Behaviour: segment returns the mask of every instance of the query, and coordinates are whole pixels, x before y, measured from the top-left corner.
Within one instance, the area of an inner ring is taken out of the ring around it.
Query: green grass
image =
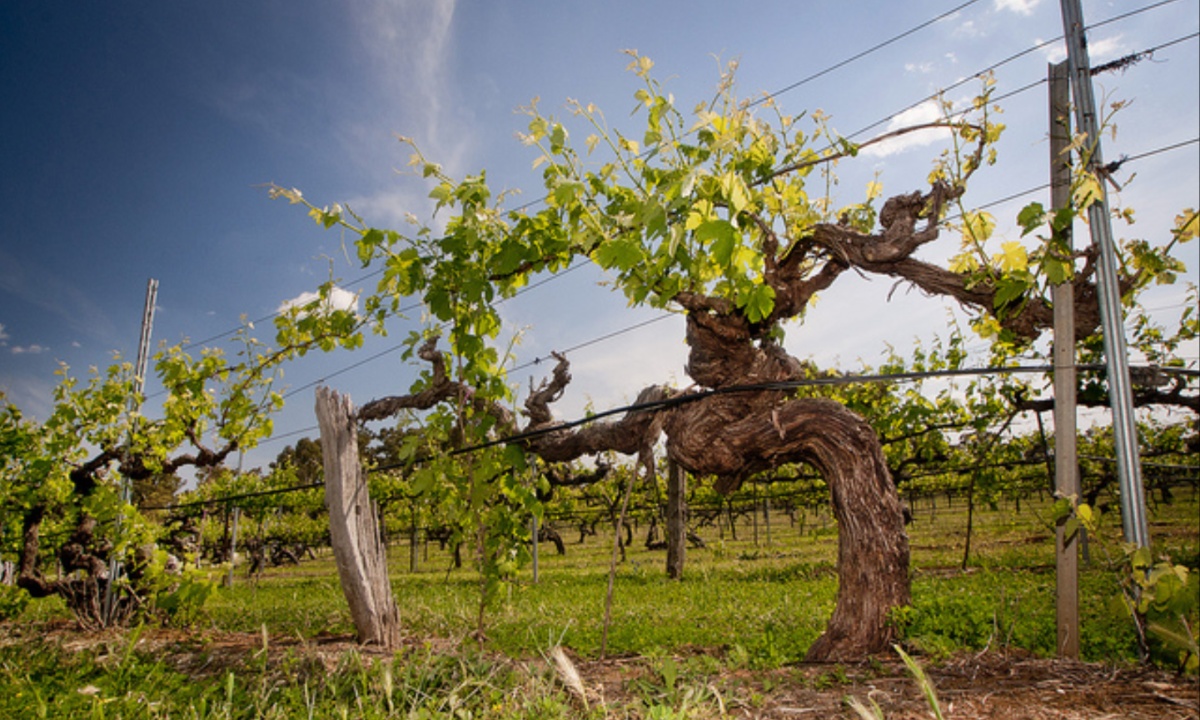
[[[803,533],[781,514],[773,518],[770,546],[761,523],[756,545],[749,526],[739,527],[738,541],[705,527],[707,549],[689,549],[685,578],[677,583],[664,577],[665,554],[643,549],[640,533],[617,572],[608,653],[643,655],[699,647],[734,654],[753,665],[778,665],[799,660],[824,627],[834,605],[836,589],[836,527],[829,515],[809,510]],[[940,499],[936,507],[918,503],[912,527],[913,606],[907,614],[905,636],[916,648],[935,653],[1016,647],[1049,657],[1054,651],[1054,552],[1048,503],[1024,502],[1019,513],[1010,505],[976,508],[968,570],[961,570],[965,540],[965,506]],[[591,537],[581,545],[564,529],[567,553],[558,557],[550,544],[542,543],[537,585],[528,568],[487,616],[489,647],[511,655],[529,657],[559,642],[588,657],[599,655],[611,537]],[[274,569],[258,582],[238,576],[233,589],[223,589],[208,611],[215,628],[254,632],[265,624],[272,633],[310,637],[322,633],[346,634],[354,631],[329,557],[293,568]],[[390,572],[407,634],[457,638],[473,631],[478,603],[478,578],[470,569],[450,570],[451,556],[432,544],[422,550],[417,573],[409,572],[407,545],[394,546]],[[1104,566],[1101,543],[1092,541],[1092,561],[1081,574],[1082,651],[1086,660],[1130,660],[1136,656],[1132,626],[1108,608],[1118,589],[1114,574]],[[1198,511],[1195,499],[1184,498],[1151,510],[1156,536],[1176,556],[1195,559],[1200,542],[1194,520]],[[1119,546],[1119,526],[1104,540],[1111,549]]]
[[[302,649],[314,639],[351,636],[353,628],[331,557],[270,571],[259,581],[240,574],[209,603],[195,651],[208,658],[204,633],[267,633],[268,643],[289,639],[292,650],[245,651],[233,666],[217,664],[201,673],[133,646],[135,638],[117,638],[91,653],[72,652],[40,637],[37,627],[66,615],[58,601],[34,601],[6,633],[19,639],[0,644],[0,717],[412,717],[556,718],[588,716],[555,679],[542,655],[559,643],[586,659],[599,656],[611,536],[573,543],[578,535],[563,527],[568,553],[555,556],[551,544],[542,544],[537,584],[528,568],[488,613],[486,643],[480,648],[472,640],[478,601],[478,577],[471,569],[450,570],[451,556],[433,544],[422,550],[418,572],[408,572],[409,548],[403,543],[392,548],[391,575],[409,645],[396,659],[366,663],[352,653],[330,669]],[[690,549],[683,581],[666,580],[664,553],[644,550],[642,526],[617,573],[608,654],[635,657],[651,671],[629,681],[631,717],[682,717],[681,708],[720,706],[719,692],[731,692],[728,672],[787,672],[821,632],[833,608],[836,590],[836,526],[827,514],[808,512],[802,529],[775,514],[768,544],[765,527],[739,526],[737,540],[705,527],[706,549]],[[929,663],[958,652],[1019,649],[1050,658],[1055,650],[1054,554],[1048,502],[977,508],[968,568],[963,570],[965,506],[918,502],[912,527],[913,606],[896,613],[905,644]],[[1092,560],[1081,573],[1081,644],[1084,659],[1120,663],[1137,659],[1133,626],[1110,606],[1119,579],[1104,563],[1104,548],[1119,552],[1120,527],[1108,527],[1104,537],[1091,542]],[[1174,505],[1151,507],[1151,530],[1157,544],[1194,571],[1200,552],[1197,499],[1182,492]],[[840,684],[835,667],[828,682]]]
[[[572,708],[572,699],[555,686],[549,672],[530,672],[514,664],[480,655],[435,653],[426,648],[367,663],[354,651],[343,656],[333,668],[300,654],[286,653],[266,662],[269,645],[202,678],[172,667],[162,653],[137,648],[137,630],[126,639],[96,648],[94,653],[73,652],[36,637],[0,646],[0,717],[13,718],[287,718],[413,718],[423,720],[484,717],[508,720],[580,717]]]

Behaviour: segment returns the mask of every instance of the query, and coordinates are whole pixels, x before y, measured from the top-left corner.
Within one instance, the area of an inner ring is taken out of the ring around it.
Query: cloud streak
[[[402,188],[389,188],[370,194],[348,200],[346,204],[369,224],[375,227],[386,227],[398,229],[410,224],[415,218],[418,222],[429,223],[433,211],[434,203],[428,197]],[[434,217],[434,229],[440,232],[445,222],[437,223]]]
[[[1089,61],[1093,64],[1097,61],[1111,59],[1119,56],[1125,52],[1125,44],[1123,40],[1123,35],[1117,35],[1094,40],[1089,39],[1087,46]],[[1041,53],[1049,63],[1058,63],[1066,60],[1068,56],[1065,43],[1060,41],[1042,48]],[[1036,44],[1040,44],[1044,41],[1039,38]]]
[[[1007,11],[1024,16],[1030,16],[1040,3],[1040,0],[995,0],[994,5],[997,11]]]
[[[396,142],[397,135],[411,136],[427,158],[443,166],[450,175],[463,175],[477,133],[459,117],[460,101],[454,90],[456,83],[451,67],[455,42],[454,21],[457,5],[455,0],[366,0],[348,5],[352,41],[348,44],[356,49],[359,67],[366,68],[360,79],[362,90],[372,101],[361,105],[362,111],[339,117],[336,130],[338,146],[344,157],[368,180],[346,202],[370,224],[379,227],[403,227],[414,216],[427,223],[434,210],[423,180],[397,182],[394,172],[407,166],[409,148]]]
[[[398,132],[413,137],[429,156],[453,170],[468,148],[469,128],[455,120],[454,79],[450,70],[454,36],[453,22],[456,11],[456,0],[376,0],[350,4],[358,45],[370,70],[367,85],[371,88],[374,110],[357,125],[343,127],[346,140],[378,152],[380,140]]]
[[[326,309],[331,310],[348,310],[358,313],[358,295],[347,290],[337,287],[333,287],[330,292]],[[293,308],[301,308],[321,298],[320,294],[316,292],[304,292],[294,298],[289,299],[280,304],[276,311],[282,314]]]
[[[930,145],[948,137],[949,130],[938,128],[913,131],[864,148],[861,154],[873,157],[882,158],[901,153],[911,149]],[[884,134],[906,128],[937,121],[943,119],[943,113],[937,101],[928,100],[893,117],[885,130]]]
[[[47,351],[49,348],[36,344],[32,344],[27,346],[13,346],[10,351],[12,355],[33,354],[40,354]]]

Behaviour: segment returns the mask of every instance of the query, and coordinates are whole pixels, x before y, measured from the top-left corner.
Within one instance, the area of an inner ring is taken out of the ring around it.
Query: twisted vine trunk
[[[369,497],[365,477],[359,458],[354,410],[350,399],[324,387],[318,387],[316,394],[316,411],[320,427],[325,477],[325,498],[329,513],[332,544],[343,591],[349,603],[359,642],[393,648],[400,644],[400,616],[388,578],[386,548],[382,540],[378,515]]]
[[[556,421],[548,405],[560,398],[570,379],[568,360],[560,354],[552,376],[526,398],[527,430],[539,432],[525,441],[526,449],[550,464],[610,451],[636,456],[653,472],[653,445],[665,432],[668,461],[698,477],[714,477],[717,491],[731,493],[751,476],[802,462],[821,472],[830,488],[833,511],[839,525],[838,570],[840,581],[836,607],[825,632],[808,651],[808,660],[851,660],[887,650],[895,635],[888,621],[891,609],[910,604],[909,549],[899,496],[888,471],[877,434],[864,419],[832,400],[799,398],[771,384],[804,377],[804,366],[770,339],[767,326],[754,326],[721,300],[682,293],[675,298],[687,311],[688,373],[698,385],[714,393],[680,393],[658,385],[641,390],[634,409],[618,420],[596,422],[575,429]],[[424,392],[369,402],[358,415],[378,419],[406,407],[424,407],[462,395],[469,390],[446,378],[443,358],[430,341],[420,355],[434,365],[433,380]],[[510,432],[517,430],[512,415],[502,408],[485,408]]]
[[[634,410],[618,421],[596,423],[577,430],[556,430],[547,404],[558,398],[570,379],[565,358],[561,358],[552,378],[525,402],[534,427],[550,431],[530,443],[532,451],[548,461],[562,461],[607,449],[629,454],[650,446],[661,432],[665,433],[668,460],[697,477],[714,477],[717,491],[730,494],[751,476],[791,464],[807,463],[822,473],[830,489],[834,515],[839,525],[839,588],[836,606],[826,631],[808,651],[809,660],[848,660],[887,650],[895,635],[888,618],[891,609],[910,604],[909,552],[900,499],[885,462],[877,434],[865,420],[838,403],[824,399],[799,399],[768,384],[803,377],[804,367],[779,346],[760,336],[746,320],[709,298],[677,298],[688,308],[689,375],[701,386],[718,392],[692,398],[657,387],[646,388],[638,397],[638,404],[664,402],[662,409]]]
[[[899,496],[887,468],[877,434],[865,420],[835,401],[823,399],[797,399],[779,391],[727,392],[735,388],[802,377],[802,364],[768,339],[755,339],[755,330],[738,315],[693,303],[688,316],[689,374],[701,384],[728,391],[674,409],[664,426],[669,457],[694,474],[716,476],[716,488],[722,492],[733,492],[747,477],[793,463],[807,463],[821,473],[830,489],[833,511],[839,527],[837,604],[825,632],[808,651],[808,660],[847,660],[887,650],[895,635],[888,618],[890,609],[910,604],[909,549]]]
[[[895,637],[888,616],[891,609],[910,604],[909,549],[899,497],[885,464],[878,437],[866,421],[836,402],[820,399],[786,401],[769,412],[752,414],[729,424],[727,398],[718,398],[718,402],[700,401],[676,410],[666,426],[668,456],[693,473],[718,475],[718,489],[734,490],[740,477],[778,465],[804,461],[820,471],[828,485],[839,534],[837,604],[825,632],[808,651],[808,660],[850,660],[886,650]],[[757,459],[747,466],[746,458]]]

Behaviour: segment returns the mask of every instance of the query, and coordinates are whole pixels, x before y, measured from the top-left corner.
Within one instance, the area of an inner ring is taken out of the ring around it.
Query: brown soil
[[[926,672],[936,690],[945,719],[1047,720],[1108,719],[1182,720],[1200,718],[1200,686],[1196,677],[1181,677],[1142,667],[1121,667],[1062,660],[1049,660],[1011,654],[988,653],[958,657],[942,663],[926,664]],[[713,679],[709,687],[721,695],[729,717],[762,719],[807,718],[858,718],[845,704],[850,696],[868,704],[873,698],[889,720],[927,719],[933,717],[922,692],[901,661],[887,661],[858,665],[803,664],[766,672],[732,671]],[[587,684],[599,689],[603,698],[622,704],[636,680],[652,674],[644,659],[581,661],[578,666]]]
[[[942,662],[922,661],[947,720],[986,719],[1025,720],[1200,720],[1200,677],[1177,675],[1149,668],[1042,659],[1023,654],[992,652],[959,656]],[[878,702],[888,720],[927,719],[933,717],[918,685],[900,660],[885,659],[859,664],[805,663],[768,671],[724,670],[705,679],[683,673],[678,687],[693,689],[694,707],[725,708],[725,717],[763,719],[858,718],[846,704],[849,697]],[[178,671],[200,678],[212,678],[262,655],[264,640],[260,634],[149,629],[140,634],[137,649],[152,653]],[[599,660],[573,658],[591,698],[615,710],[613,717],[627,717],[622,709],[637,706],[637,698],[664,684],[649,659],[634,657]],[[25,642],[35,635],[70,651],[95,653],[102,663],[109,654],[119,655],[126,641],[123,632],[81,633],[64,623],[33,629],[0,624],[0,645]],[[351,649],[368,659],[388,657],[389,653],[356,645],[349,636],[320,636],[310,639],[270,637],[265,644],[271,659],[298,656],[332,671]],[[410,644],[461,653],[461,640],[416,638]],[[547,674],[549,665],[541,659],[507,660],[498,656],[497,660]],[[704,650],[677,659],[680,668]]]

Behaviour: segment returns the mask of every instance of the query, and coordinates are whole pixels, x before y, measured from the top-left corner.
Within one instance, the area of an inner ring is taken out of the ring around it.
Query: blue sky
[[[339,233],[321,230],[293,206],[268,200],[264,182],[296,187],[317,204],[347,203],[374,224],[397,227],[406,211],[429,217],[428,185],[402,172],[409,155],[394,135],[413,136],[428,156],[458,175],[486,170],[495,189],[526,189],[514,203],[537,199],[534,155],[514,138],[524,117],[514,111],[536,97],[553,112],[569,97],[600,105],[613,125],[631,127],[635,78],[624,71],[626,47],[648,55],[683,109],[712,94],[720,62],[738,59],[741,93],[777,92],[962,4],[955,0],[896,2],[564,2],[368,0],[349,2],[76,3],[66,6],[23,0],[0,3],[0,293],[0,390],[33,416],[45,416],[60,361],[79,374],[108,363],[115,352],[134,357],[147,278],[160,280],[154,339],[201,341],[237,326],[239,317],[261,318],[333,275],[353,292],[364,272],[345,258]],[[777,96],[788,113],[819,108],[846,134],[878,122],[938,90],[1062,33],[1058,4],[1049,0],[977,0],[931,26]],[[793,353],[850,369],[943,330],[953,309],[882,280],[847,278],[828,292],[787,341]],[[1124,72],[1096,78],[1097,97],[1132,101],[1105,147],[1106,158],[1140,154],[1200,136],[1197,39],[1172,44]],[[510,328],[524,330],[517,365],[657,317],[657,312],[631,309],[587,266],[504,305]],[[632,398],[647,382],[684,381],[682,324],[675,317],[572,352],[574,381],[560,412],[572,417],[588,402],[602,409]],[[405,391],[415,372],[393,352],[343,373],[344,368],[397,345],[405,325],[356,354],[310,358],[287,369],[286,382],[296,392],[276,424],[280,434],[314,426],[310,383],[324,377],[358,401]],[[1007,126],[998,166],[978,175],[967,204],[984,204],[1047,182],[1045,85],[1002,100]],[[1179,210],[1200,203],[1195,143],[1129,163],[1125,176],[1137,174],[1118,199],[1137,210],[1139,223],[1116,234],[1160,239]],[[1146,3],[1086,2],[1094,64],[1161,45],[1197,32],[1200,10],[1192,0],[1179,0],[1104,24]],[[877,171],[887,194],[918,189],[940,147],[927,136],[908,147],[894,146],[841,167],[840,199],[854,203]],[[1008,93],[1045,78],[1047,62],[1063,58],[1059,43],[998,67],[997,93]],[[1027,200],[1046,200],[1044,192],[990,208],[1005,228]],[[1182,291],[1163,290],[1147,304],[1178,315]],[[250,454],[249,464],[265,463],[288,441],[275,441]],[[954,252],[958,242],[950,236],[924,256],[937,260]],[[537,368],[524,368],[512,377],[524,386]],[[970,82],[950,94],[966,98],[977,86]]]

